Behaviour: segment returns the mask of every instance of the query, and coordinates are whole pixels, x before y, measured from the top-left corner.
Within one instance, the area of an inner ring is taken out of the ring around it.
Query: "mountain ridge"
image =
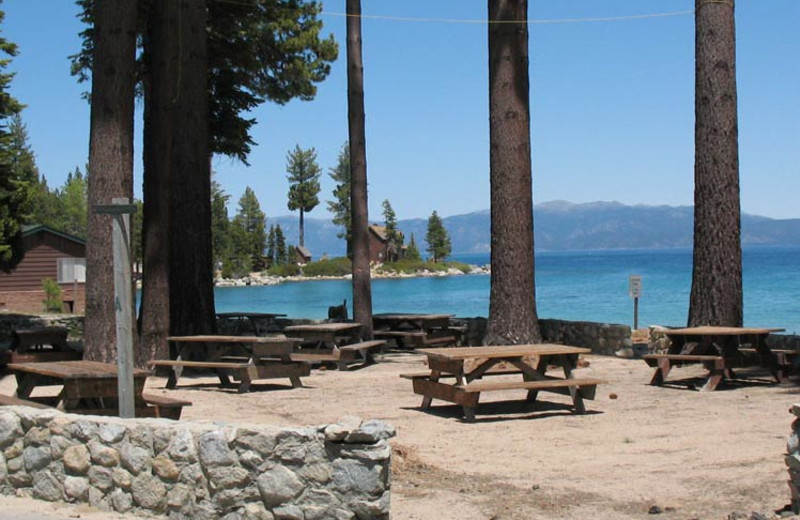
[[[600,201],[585,203],[574,203],[562,200],[555,200],[534,205],[534,225],[536,250],[545,251],[620,249],[662,249],[692,247],[693,206],[643,205],[628,205],[613,201]],[[442,218],[450,235],[453,254],[484,253],[490,252],[490,210],[477,210],[467,213]],[[778,219],[742,213],[742,245],[800,245],[800,219]],[[328,219],[309,218],[305,216],[305,243],[316,259],[325,253],[329,256],[343,256],[346,250],[344,240],[336,237],[342,230]],[[398,228],[404,233],[407,243],[413,233],[420,250],[425,251],[426,218],[398,220]],[[267,226],[279,223],[287,237],[287,243],[298,244],[298,218],[295,214],[268,218]]]

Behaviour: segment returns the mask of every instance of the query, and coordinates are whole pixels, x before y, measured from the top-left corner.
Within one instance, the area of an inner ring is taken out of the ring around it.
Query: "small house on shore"
[[[60,288],[65,311],[72,312],[82,311],[85,307],[85,268],[86,246],[84,240],[43,225],[34,225],[23,228],[23,245],[24,257],[11,273],[0,272],[0,309],[21,312],[42,313],[45,296],[43,288],[43,280],[48,278],[56,281]]]
[[[306,247],[302,246],[296,246],[294,249],[294,253],[295,257],[294,261],[299,265],[304,265],[310,263],[312,260],[312,256],[310,251]]]
[[[398,260],[400,253],[396,244],[391,243],[388,239],[385,226],[369,225],[369,257],[371,263],[381,263],[394,261]]]

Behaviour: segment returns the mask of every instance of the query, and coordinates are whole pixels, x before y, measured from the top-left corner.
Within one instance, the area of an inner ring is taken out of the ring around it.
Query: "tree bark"
[[[490,345],[535,343],[541,340],[535,301],[533,230],[528,59],[527,0],[489,0],[489,90],[490,146],[491,234],[491,279],[489,319],[485,344]]]
[[[696,0],[695,151],[695,192],[693,270],[688,322],[690,326],[704,325],[741,326],[743,322],[742,266],[738,150],[737,97],[735,65],[735,35],[734,0],[723,2],[711,2]]]
[[[304,247],[304,212],[302,208],[300,208],[299,223],[299,243],[301,247]]]
[[[351,199],[353,252],[352,271],[354,320],[362,325],[362,336],[366,339],[372,339],[372,307],[369,256],[367,176],[365,130],[361,20],[361,9],[360,0],[346,0],[347,22],[348,115],[351,174]]]
[[[85,359],[109,362],[116,360],[116,342],[112,240],[112,219],[107,215],[94,214],[92,210],[96,205],[110,204],[115,197],[133,198],[133,148],[137,2],[133,0],[108,0],[94,3],[94,60],[92,79],[88,190],[88,214],[86,255],[87,267],[85,323]],[[133,305],[133,301],[122,304]]]
[[[209,117],[207,43],[207,11],[206,0],[181,0],[178,27],[179,59],[171,112],[173,133],[169,152],[170,182],[169,196],[170,204],[169,234],[170,246],[169,265],[170,335],[213,334],[216,330],[213,285],[213,268],[211,230],[211,175],[209,141]]]
[[[143,273],[140,315],[140,342],[138,352],[137,365],[142,366],[147,360],[168,358],[169,352],[166,339],[169,333],[170,308],[169,304],[170,210],[170,176],[169,153],[174,132],[172,112],[174,108],[172,103],[176,90],[176,78],[173,72],[178,70],[178,14],[179,4],[175,2],[154,2],[148,20],[148,29],[144,42],[147,75],[144,80],[145,102],[144,120],[143,231]]]

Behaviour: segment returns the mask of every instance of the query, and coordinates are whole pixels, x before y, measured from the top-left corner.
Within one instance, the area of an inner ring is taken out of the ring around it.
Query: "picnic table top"
[[[302,338],[296,338],[280,336],[235,336],[213,335],[193,335],[189,336],[171,336],[167,337],[167,341],[190,343],[224,343],[247,344],[253,344],[257,343],[261,344],[294,342],[293,343],[301,342]]]
[[[384,320],[436,320],[454,317],[454,314],[437,314],[415,313],[379,313],[373,315],[373,319]]]
[[[224,312],[222,313],[216,313],[216,316],[220,318],[269,318],[284,317],[288,315],[284,313],[276,313],[254,312]]]
[[[57,361],[51,362],[17,363],[9,364],[8,368],[16,372],[24,372],[66,380],[71,379],[116,379],[118,374],[118,368],[116,364],[105,363],[93,361],[80,360],[82,361]],[[137,369],[133,371],[135,377],[147,377],[150,373],[144,370]]]
[[[592,349],[554,344],[528,344],[526,345],[492,346],[480,347],[466,347],[423,349],[416,349],[416,351],[429,357],[450,360],[462,360],[478,358],[503,358],[548,355],[569,355],[585,353],[590,353]]]
[[[19,335],[31,336],[57,334],[66,336],[69,331],[66,327],[56,326],[49,326],[45,327],[41,327],[23,328],[15,329],[12,333]]]
[[[346,323],[338,322],[333,323],[305,324],[288,326],[284,328],[285,331],[290,332],[334,332],[348,331],[358,329],[361,327],[361,323],[350,322]]]
[[[733,327],[707,326],[700,326],[696,327],[692,327],[676,329],[667,329],[663,332],[668,335],[714,335],[721,336],[728,335],[732,336],[741,335],[754,335],[767,334],[775,332],[781,332],[786,329],[780,328],[755,328]]]

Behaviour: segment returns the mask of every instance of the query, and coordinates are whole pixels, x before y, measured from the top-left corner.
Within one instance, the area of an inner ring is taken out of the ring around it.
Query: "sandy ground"
[[[572,415],[565,396],[543,393],[536,404],[525,403],[521,391],[489,393],[483,396],[475,424],[461,422],[458,407],[435,401],[431,411],[421,411],[410,381],[397,377],[401,373],[423,369],[423,357],[411,354],[390,354],[380,364],[349,372],[315,370],[304,380],[305,388],[292,389],[281,380],[254,385],[254,392],[242,395],[217,387],[213,378],[183,378],[178,390],[164,391],[165,378],[149,378],[147,390],[193,401],[181,420],[208,419],[225,422],[290,425],[328,424],[345,415],[382,419],[396,426],[392,482],[392,518],[405,520],[618,519],[646,519],[652,505],[662,508],[661,520],[726,519],[731,513],[772,512],[790,502],[783,456],[793,417],[787,410],[800,399],[800,388],[772,385],[765,374],[751,373],[757,378],[710,393],[699,393],[701,368],[674,369],[673,378],[693,378],[686,384],[658,388],[647,385],[652,371],[643,361],[588,355],[589,365],[577,374],[605,379],[594,401],[587,401],[588,415]],[[28,500],[4,497],[0,502],[0,518],[15,518],[12,511],[31,511],[61,518],[103,518],[84,506],[82,510]],[[0,392],[14,392],[13,377],[0,381]],[[105,518],[127,518],[107,513]]]

